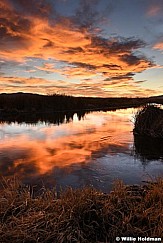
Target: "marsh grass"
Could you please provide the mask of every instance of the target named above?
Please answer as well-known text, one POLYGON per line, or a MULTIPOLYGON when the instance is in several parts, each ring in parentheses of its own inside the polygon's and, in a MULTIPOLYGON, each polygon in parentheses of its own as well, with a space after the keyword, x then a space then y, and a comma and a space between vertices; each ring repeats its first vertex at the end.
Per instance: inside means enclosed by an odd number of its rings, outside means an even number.
POLYGON ((156 106, 152 105, 148 105, 143 108, 144 109, 139 110, 135 117, 134 132, 135 135, 143 135, 149 136, 155 138, 163 138, 163 110, 160 108, 156 106))
POLYGON ((163 237, 162 233, 163 225, 163 179, 157 179, 156 183, 149 183, 144 186, 125 186, 121 181, 117 181, 114 186, 113 191, 109 194, 105 194, 92 188, 86 188, 74 190, 69 188, 65 191, 57 198, 55 190, 46 190, 40 195, 34 198, 31 188, 25 186, 16 179, 12 178, 13 179, 3 180, 3 188, 0 193, 0 242, 6 243, 11 242, 18 243, 22 242, 29 243, 39 242, 43 243, 80 242, 115 242, 115 236, 122 236, 163 237))

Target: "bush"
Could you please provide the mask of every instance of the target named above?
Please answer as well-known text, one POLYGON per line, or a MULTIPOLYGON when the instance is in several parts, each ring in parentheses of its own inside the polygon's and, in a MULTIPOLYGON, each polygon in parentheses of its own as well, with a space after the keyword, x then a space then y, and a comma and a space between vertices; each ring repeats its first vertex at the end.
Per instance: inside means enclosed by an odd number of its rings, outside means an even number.
POLYGON ((153 105, 146 105, 142 110, 138 111, 138 112, 135 117, 134 134, 137 135, 144 135, 152 137, 161 138, 163 138, 163 110, 160 108, 153 105))

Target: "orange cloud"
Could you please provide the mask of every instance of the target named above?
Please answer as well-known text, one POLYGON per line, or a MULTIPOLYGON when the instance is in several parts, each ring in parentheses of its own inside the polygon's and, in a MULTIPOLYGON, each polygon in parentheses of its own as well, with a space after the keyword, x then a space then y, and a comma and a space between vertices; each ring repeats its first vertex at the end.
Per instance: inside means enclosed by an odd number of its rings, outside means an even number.
POLYGON ((28 92, 44 94, 46 89, 46 94, 58 93, 70 95, 69 94, 76 96, 97 96, 106 97, 110 96, 114 97, 121 96, 130 96, 135 97, 140 96, 138 97, 150 96, 155 94, 159 94, 159 90, 153 90, 145 88, 140 88, 140 82, 135 82, 132 77, 124 76, 116 76, 112 79, 106 79, 102 80, 101 78, 94 80, 92 86, 92 79, 83 79, 77 83, 72 84, 68 81, 58 80, 48 80, 40 78, 36 78, 32 77, 30 78, 16 77, 18 78, 12 77, 0 77, 0 93, 6 92, 10 93, 17 92, 28 92))
POLYGON ((51 82, 41 78, 34 78, 30 77, 32 78, 12 77, 2 77, 0 78, 1 84, 2 86, 4 82, 4 84, 9 84, 13 85, 15 84, 28 85, 26 84, 33 85, 50 85, 51 83, 51 82))
MULTIPOLYGON (((23 14, 15 8, 14 5, 7 5, 5 0, 0 6, 1 13, 2 24, 0 27, 0 32, 2 35, 0 42, 0 54, 3 59, 26 63, 29 58, 42 58, 46 63, 42 66, 35 66, 36 69, 49 73, 57 73, 62 74, 65 78, 74 79, 79 79, 78 84, 71 88, 68 80, 63 87, 55 84, 59 81, 50 82, 49 85, 43 86, 41 80, 33 79, 25 79, 26 87, 22 85, 17 90, 25 91, 43 92, 56 92, 58 89, 65 93, 69 90, 69 94, 82 95, 82 79, 92 78, 92 85, 89 83, 87 95, 93 95, 90 89, 94 90, 94 95, 108 95, 115 86, 109 82, 105 85, 99 83, 97 88, 95 80, 103 80, 107 78, 112 79, 125 76, 131 83, 132 88, 133 77, 135 73, 143 71, 154 66, 149 60, 143 56, 134 54, 134 51, 144 46, 144 44, 141 40, 133 38, 116 38, 106 39, 97 35, 97 31, 91 31, 87 26, 81 27, 78 19, 74 20, 79 23, 75 24, 73 18, 60 17, 59 19, 49 19, 48 16, 50 9, 48 4, 41 10, 39 3, 35 3, 37 8, 32 11, 31 6, 26 3, 19 1, 24 12, 26 8, 31 11, 23 14), (58 68, 48 62, 49 59, 64 63, 64 68, 58 68), (38 86, 33 87, 32 80, 35 85, 38 81, 38 86), (132 77, 129 75, 132 73, 132 77)), ((14 90, 14 87, 8 86, 6 82, 6 87, 8 90, 14 90)), ((126 86, 130 96, 130 85, 126 86)), ((123 80, 119 78, 119 84, 123 80)), ((133 90, 138 86, 134 85, 133 90)))
POLYGON ((40 66, 35 66, 35 68, 39 70, 44 71, 47 73, 61 73, 61 71, 59 69, 55 68, 54 64, 50 63, 44 63, 44 65, 39 67, 40 66))
POLYGON ((162 41, 157 43, 156 43, 153 48, 156 49, 161 50, 162 52, 163 48, 163 42, 162 41))

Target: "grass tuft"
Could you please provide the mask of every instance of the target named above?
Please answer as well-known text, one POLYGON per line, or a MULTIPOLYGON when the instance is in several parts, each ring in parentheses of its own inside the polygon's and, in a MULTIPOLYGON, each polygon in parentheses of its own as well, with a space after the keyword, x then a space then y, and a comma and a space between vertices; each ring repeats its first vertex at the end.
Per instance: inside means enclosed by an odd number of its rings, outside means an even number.
POLYGON ((137 135, 149 136, 155 138, 163 138, 163 110, 160 108, 156 106, 152 105, 147 105, 136 114, 135 119, 134 134, 137 135))

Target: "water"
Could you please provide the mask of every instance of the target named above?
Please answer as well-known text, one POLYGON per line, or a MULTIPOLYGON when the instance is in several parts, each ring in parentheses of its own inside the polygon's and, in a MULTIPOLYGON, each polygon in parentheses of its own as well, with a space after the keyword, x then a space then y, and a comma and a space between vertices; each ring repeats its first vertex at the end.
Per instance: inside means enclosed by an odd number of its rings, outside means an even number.
POLYGON ((105 192, 110 191, 114 180, 121 179, 128 184, 140 184, 144 180, 148 180, 163 175, 163 145, 161 141, 153 141, 145 139, 134 138, 132 133, 133 127, 133 119, 136 109, 132 108, 113 111, 103 112, 94 112, 86 114, 78 114, 74 113, 69 116, 62 115, 62 119, 55 119, 55 122, 50 121, 43 122, 38 120, 34 123, 20 121, 19 122, 4 122, 0 124, 0 176, 9 176, 16 175, 24 182, 33 186, 37 185, 40 189, 43 185, 50 188, 55 187, 59 190, 68 186, 75 188, 86 186, 93 186, 105 192))

